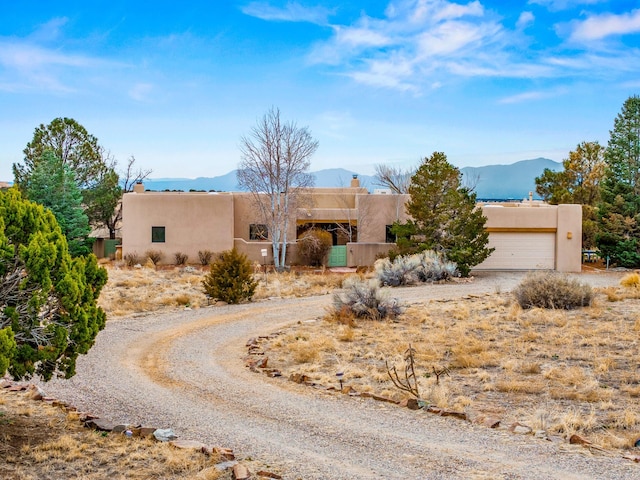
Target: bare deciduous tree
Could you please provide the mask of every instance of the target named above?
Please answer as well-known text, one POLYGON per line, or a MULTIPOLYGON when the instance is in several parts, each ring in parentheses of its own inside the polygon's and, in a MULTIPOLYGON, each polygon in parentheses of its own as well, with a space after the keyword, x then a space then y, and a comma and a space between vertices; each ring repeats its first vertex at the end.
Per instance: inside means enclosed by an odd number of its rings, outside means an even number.
POLYGON ((313 185, 313 177, 308 172, 311 157, 317 149, 318 143, 311 135, 307 127, 299 127, 293 122, 281 122, 279 109, 272 107, 257 123, 251 130, 250 134, 242 137, 240 141, 241 160, 237 174, 239 185, 245 188, 252 193, 257 207, 269 229, 272 244, 275 269, 280 269, 285 266, 287 234, 291 213, 296 211, 298 201, 305 189, 313 185))
POLYGON ((416 169, 414 168, 403 169, 398 167, 394 167, 386 165, 379 164, 375 166, 375 171, 376 183, 381 186, 388 188, 395 194, 404 194, 408 193, 408 189, 411 182, 411 178, 416 169))

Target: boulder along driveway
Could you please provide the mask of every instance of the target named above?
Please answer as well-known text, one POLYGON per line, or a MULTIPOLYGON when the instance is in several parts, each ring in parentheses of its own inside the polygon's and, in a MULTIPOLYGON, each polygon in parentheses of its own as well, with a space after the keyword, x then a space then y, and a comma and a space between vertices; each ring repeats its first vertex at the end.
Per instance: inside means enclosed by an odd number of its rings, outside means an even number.
MULTIPOLYGON (((432 415, 368 399, 325 392, 250 372, 244 365, 248 338, 271 333, 287 324, 320 318, 332 301, 330 296, 268 300, 249 304, 149 315, 109 321, 89 354, 78 359, 78 374, 70 380, 55 380, 42 386, 47 393, 116 423, 139 423, 160 428, 172 428, 179 437, 232 448, 240 458, 248 457, 282 474, 285 479, 450 479, 454 478, 563 479, 640 478, 640 466, 617 456, 591 455, 587 450, 432 415)), ((523 273, 479 274, 472 283, 430 285, 393 290, 393 294, 407 302, 510 290, 522 277, 523 273)), ((618 284, 619 275, 583 275, 581 279, 596 286, 618 284)))

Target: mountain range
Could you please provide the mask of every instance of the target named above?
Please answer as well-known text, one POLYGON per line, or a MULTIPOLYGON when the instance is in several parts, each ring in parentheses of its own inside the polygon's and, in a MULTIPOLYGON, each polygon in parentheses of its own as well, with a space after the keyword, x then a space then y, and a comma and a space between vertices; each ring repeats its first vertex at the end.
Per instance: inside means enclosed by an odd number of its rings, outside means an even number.
MULTIPOLYGON (((519 199, 528 198, 529 192, 533 192, 535 198, 535 178, 541 175, 545 168, 555 171, 562 170, 562 164, 546 158, 537 158, 506 165, 490 165, 478 167, 465 167, 460 169, 463 176, 463 185, 475 186, 478 199, 519 199)), ((146 190, 163 191, 167 190, 180 191, 241 191, 238 185, 235 170, 224 175, 215 177, 199 177, 194 179, 178 178, 161 178, 145 180, 146 190)), ((361 186, 368 188, 372 192, 376 189, 385 188, 378 184, 375 177, 340 168, 320 170, 312 173, 315 179, 315 187, 338 187, 349 186, 354 175, 358 176, 361 186)))

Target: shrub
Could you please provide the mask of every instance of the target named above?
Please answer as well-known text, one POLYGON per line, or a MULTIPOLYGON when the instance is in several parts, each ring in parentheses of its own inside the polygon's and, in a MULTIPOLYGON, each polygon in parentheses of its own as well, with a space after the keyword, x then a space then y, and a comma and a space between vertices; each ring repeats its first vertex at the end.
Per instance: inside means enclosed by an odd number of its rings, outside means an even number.
POLYGON ((154 266, 157 266, 160 262, 163 259, 164 255, 161 251, 157 250, 147 250, 145 254, 148 259, 152 262, 154 266))
POLYGON ((333 244, 333 239, 332 234, 324 230, 312 228, 303 233, 297 242, 298 255, 303 263, 313 266, 319 266, 323 265, 329 252, 333 244))
POLYGON ((537 272, 528 275, 513 291, 516 300, 523 309, 538 307, 552 309, 573 309, 578 307, 590 305, 593 297, 592 287, 588 285, 554 272, 537 272))
POLYGON ((208 250, 200 250, 198 253, 198 257, 201 265, 206 266, 210 264, 214 254, 212 251, 208 250))
POLYGON ((128 267, 132 267, 140 263, 140 259, 139 255, 135 252, 131 252, 124 255, 123 259, 125 263, 128 267))
POLYGON ((640 288, 640 274, 634 272, 626 275, 620 280, 620 284, 625 287, 630 288, 640 288))
POLYGON ((177 252, 174 254, 175 264, 178 265, 186 265, 186 264, 188 260, 188 255, 181 252, 177 252))
POLYGON ((376 261, 375 266, 375 276, 381 285, 392 286, 408 285, 427 282, 431 282, 449 279, 457 273, 457 268, 455 263, 447 261, 442 255, 432 251, 425 251, 417 254, 405 256, 396 256, 393 261, 387 258, 376 261))
POLYGON ((251 263, 244 254, 239 253, 236 249, 223 252, 217 260, 210 264, 210 272, 204 277, 203 284, 205 293, 214 299, 224 301, 231 304, 239 303, 244 300, 250 300, 254 294, 257 284, 253 277, 253 268, 251 263))
POLYGON ((385 318, 394 318, 401 313, 401 308, 396 298, 389 299, 385 292, 380 289, 376 280, 363 281, 356 277, 352 277, 346 279, 343 285, 343 290, 333 293, 333 315, 343 317, 346 310, 350 311, 355 317, 364 319, 377 320, 385 318))

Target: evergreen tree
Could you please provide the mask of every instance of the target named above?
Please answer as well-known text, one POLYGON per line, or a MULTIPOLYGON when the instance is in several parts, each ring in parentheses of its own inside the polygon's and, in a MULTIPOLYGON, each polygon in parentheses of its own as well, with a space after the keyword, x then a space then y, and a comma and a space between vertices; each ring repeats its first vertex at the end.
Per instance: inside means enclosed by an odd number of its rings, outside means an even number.
POLYGON ((82 208, 82 195, 75 179, 73 171, 66 165, 51 151, 47 150, 43 154, 42 158, 37 164, 27 182, 23 187, 27 198, 48 208, 52 211, 66 238, 69 246, 69 250, 72 256, 84 255, 91 252, 91 244, 87 238, 91 230, 88 219, 82 208))
POLYGON ((234 304, 251 299, 255 291, 257 284, 253 278, 253 269, 251 263, 244 254, 239 253, 235 248, 228 251, 222 252, 219 258, 210 265, 210 271, 203 281, 203 286, 206 294, 212 298, 234 304))
POLYGON ((621 111, 614 121, 605 155, 607 167, 601 191, 602 201, 599 206, 599 234, 596 241, 602 257, 610 257, 611 262, 624 267, 640 267, 640 97, 632 96, 625 101, 621 111))
POLYGON ((606 165, 605 150, 598 142, 582 142, 575 149, 569 153, 569 157, 563 161, 563 171, 544 170, 543 174, 535 179, 537 192, 545 201, 556 205, 562 203, 582 205, 582 243, 584 248, 591 248, 595 246, 597 227, 597 205, 600 200, 600 194, 601 184, 604 178, 606 165))
POLYGON ((415 251, 432 250, 443 253, 450 260, 456 263, 462 276, 468 276, 471 268, 480 263, 490 255, 493 249, 487 248, 488 234, 484 228, 486 220, 480 208, 476 208, 476 195, 461 185, 461 172, 448 162, 445 153, 435 151, 430 157, 425 159, 412 177, 409 189, 410 199, 407 205, 407 213, 412 217, 408 223, 395 225, 395 233, 400 237, 406 251, 415 251))
POLYGON ((87 352, 94 342, 96 335, 105 325, 105 313, 96 303, 107 278, 106 270, 98 266, 95 256, 71 258, 66 240, 53 214, 42 206, 24 199, 15 187, 0 193, 0 375, 7 369, 16 378, 27 378, 36 373, 47 381, 55 375, 74 376, 77 356, 87 352))

